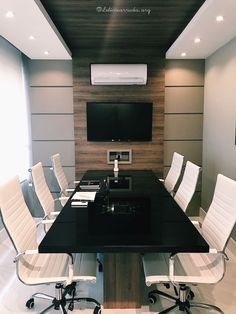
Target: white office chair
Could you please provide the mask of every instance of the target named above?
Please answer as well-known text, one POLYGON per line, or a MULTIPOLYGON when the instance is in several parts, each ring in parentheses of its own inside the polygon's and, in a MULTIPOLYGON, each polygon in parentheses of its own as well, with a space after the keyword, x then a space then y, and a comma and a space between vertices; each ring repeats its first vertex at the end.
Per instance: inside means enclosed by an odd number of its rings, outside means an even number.
MULTIPOLYGON (((61 191, 60 192, 62 199, 61 197, 61 202, 63 207, 68 199, 70 193, 74 191, 74 188, 69 188, 69 183, 64 172, 61 162, 60 155, 59 153, 58 153, 51 156, 52 168, 53 171, 59 186, 61 191)), ((73 184, 77 184, 81 181, 74 181, 73 184)))
POLYGON ((236 181, 230 179, 220 174, 218 174, 214 195, 212 202, 202 224, 200 231, 202 235, 208 243, 210 247, 210 253, 180 253, 175 255, 158 253, 149 253, 144 255, 143 259, 143 263, 146 281, 147 286, 159 283, 172 283, 178 286, 179 292, 179 297, 171 296, 159 290, 154 290, 149 293, 149 299, 152 303, 156 301, 155 293, 175 302, 175 305, 159 313, 167 313, 177 307, 181 310, 191 314, 190 307, 198 307, 206 309, 212 309, 217 311, 223 313, 221 309, 213 305, 198 303, 191 303, 187 297, 191 291, 188 285, 195 284, 214 284, 218 282, 223 278, 225 271, 225 260, 228 259, 225 253, 225 248, 236 221, 236 181))
MULTIPOLYGON (((30 168, 29 171, 31 174, 32 181, 34 189, 41 205, 44 212, 44 216, 43 219, 50 219, 52 223, 53 222, 58 214, 59 214, 59 211, 55 211, 55 202, 58 200, 54 200, 47 184, 44 173, 44 172, 41 161, 35 165, 30 168)), ((45 228, 47 231, 50 227, 50 224, 46 224, 45 228)))
POLYGON ((171 166, 165 179, 165 180, 160 179, 162 180, 160 181, 164 181, 164 185, 168 192, 172 194, 173 196, 174 190, 174 189, 178 181, 181 174, 182 169, 184 160, 184 156, 174 151, 172 159, 171 166))
POLYGON ((198 180, 198 179, 201 169, 200 167, 189 161, 187 161, 184 173, 183 178, 174 196, 175 200, 182 209, 185 212, 195 192, 198 180))
POLYGON ((53 308, 59 310, 64 314, 67 313, 65 307, 67 302, 69 302, 69 309, 73 310, 74 301, 86 301, 93 302, 96 306, 94 310, 95 314, 101 313, 100 304, 95 300, 91 298, 74 298, 77 281, 87 281, 93 284, 96 280, 96 254, 91 253, 75 254, 73 258, 66 254, 42 254, 38 253, 36 226, 35 222, 28 209, 24 199, 20 184, 19 178, 17 176, 0 186, 0 206, 3 223, 16 250, 17 254, 15 258, 16 268, 17 275, 20 281, 27 285, 37 285, 55 283, 56 296, 54 297, 40 293, 36 293, 26 302, 26 306, 31 309, 34 305, 34 298, 39 298, 48 300, 52 302, 47 308, 39 313, 44 313, 53 308), (68 299, 65 298, 68 293, 73 296, 68 299))

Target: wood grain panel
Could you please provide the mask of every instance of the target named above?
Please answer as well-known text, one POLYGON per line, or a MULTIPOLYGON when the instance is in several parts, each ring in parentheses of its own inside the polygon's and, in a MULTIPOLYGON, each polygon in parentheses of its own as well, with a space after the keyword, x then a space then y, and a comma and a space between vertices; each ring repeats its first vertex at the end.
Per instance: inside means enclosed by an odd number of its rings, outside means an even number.
POLYGON ((41 0, 42 3, 66 42, 72 51, 83 48, 91 48, 100 49, 100 53, 106 47, 127 48, 139 48, 135 51, 141 59, 143 47, 160 47, 166 51, 173 42, 179 35, 199 8, 203 4, 204 0, 150 0, 146 2, 141 0, 125 1, 121 0, 115 1, 99 0, 101 1, 93 0, 88 1, 84 0, 41 0))
POLYGON ((75 136, 75 151, 76 177, 80 177, 87 169, 108 169, 113 166, 107 164, 107 149, 132 149, 133 163, 128 165, 121 165, 119 169, 151 169, 158 174, 162 174, 163 168, 164 104, 164 69, 165 61, 161 52, 153 50, 143 50, 144 59, 141 61, 148 64, 148 82, 146 86, 90 86, 90 64, 99 62, 104 63, 134 63, 138 61, 135 51, 130 51, 123 57, 122 51, 112 50, 106 50, 103 56, 92 50, 79 50, 73 57, 74 85, 74 114, 75 136), (86 102, 91 102, 94 101, 104 101, 109 102, 116 101, 120 102, 124 101, 131 102, 153 102, 153 117, 152 142, 133 142, 129 143, 125 142, 118 143, 106 142, 87 142, 86 117, 86 102))
POLYGON ((104 302, 103 304, 104 308, 118 308, 122 309, 127 308, 141 308, 141 302, 140 297, 141 293, 140 288, 140 270, 141 262, 139 253, 106 253, 104 260, 104 302))

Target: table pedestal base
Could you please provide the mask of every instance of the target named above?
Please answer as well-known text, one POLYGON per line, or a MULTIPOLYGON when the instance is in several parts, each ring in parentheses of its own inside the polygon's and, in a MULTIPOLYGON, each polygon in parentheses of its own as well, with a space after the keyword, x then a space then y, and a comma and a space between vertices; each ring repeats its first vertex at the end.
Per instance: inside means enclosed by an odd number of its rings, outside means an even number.
POLYGON ((141 304, 140 295, 141 295, 140 288, 140 271, 141 259, 139 253, 105 253, 104 260, 104 305, 103 303, 104 308, 140 308, 141 304))

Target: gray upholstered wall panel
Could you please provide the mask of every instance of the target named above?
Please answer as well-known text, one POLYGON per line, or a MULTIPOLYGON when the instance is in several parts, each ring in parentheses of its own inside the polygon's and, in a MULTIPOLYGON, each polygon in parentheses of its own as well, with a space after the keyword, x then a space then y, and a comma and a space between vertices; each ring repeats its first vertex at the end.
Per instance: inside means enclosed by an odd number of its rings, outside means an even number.
POLYGON ((181 86, 177 87, 171 86, 173 87, 166 87, 165 90, 165 113, 202 113, 203 111, 204 91, 204 87, 202 86, 191 86, 185 87, 187 86, 181 86))
MULTIPOLYGON (((204 86, 204 70, 205 60, 166 60, 165 85, 165 107, 164 142, 164 178, 168 171, 174 150, 185 155, 185 162, 189 160, 201 166, 202 162, 202 143, 203 121, 204 86)), ((191 215, 196 215, 200 206, 200 202, 201 180, 199 180, 198 191, 193 200, 187 213, 191 215)))
POLYGON ((54 60, 49 61, 37 60, 29 60, 29 67, 30 91, 31 118, 32 130, 32 164, 42 161, 47 182, 52 192, 58 192, 59 188, 53 174, 49 169, 51 166, 50 156, 56 153, 60 153, 63 166, 67 176, 68 181, 73 181, 75 176, 75 157, 74 134, 73 92, 72 61, 54 60))
POLYGON ((72 61, 46 60, 48 61, 42 60, 32 60, 29 64, 29 70, 30 86, 47 86, 51 87, 60 86, 73 86, 72 67, 72 61))
POLYGON ((32 115, 31 119, 32 123, 32 139, 35 140, 58 140, 62 141, 67 140, 74 140, 74 120, 73 115, 32 115))
POLYGON ((202 114, 180 114, 176 115, 168 114, 170 115, 165 115, 165 122, 164 139, 167 140, 197 140, 202 139, 202 114))
POLYGON ((73 113, 73 88, 71 87, 30 87, 31 111, 33 113, 73 113))
POLYGON ((185 163, 188 159, 189 160, 201 166, 202 160, 202 141, 194 141, 190 140, 186 141, 180 141, 165 141, 164 144, 164 166, 170 166, 173 154, 174 151, 178 152, 183 155, 185 156, 185 163))
POLYGON ((204 84, 204 73, 205 61, 203 60, 184 60, 180 59, 182 60, 167 60, 166 66, 165 77, 165 86, 203 86, 204 84))
POLYGON ((33 162, 34 164, 40 161, 42 162, 44 166, 51 166, 51 160, 50 158, 53 154, 60 153, 62 165, 65 166, 75 166, 74 144, 74 140, 72 141, 48 141, 45 140, 41 141, 34 141, 33 144, 33 162))

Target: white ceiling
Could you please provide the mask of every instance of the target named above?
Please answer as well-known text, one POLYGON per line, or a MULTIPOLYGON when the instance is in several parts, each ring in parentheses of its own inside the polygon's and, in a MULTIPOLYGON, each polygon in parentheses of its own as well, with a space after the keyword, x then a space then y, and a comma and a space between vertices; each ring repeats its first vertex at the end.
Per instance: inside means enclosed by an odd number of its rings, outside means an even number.
POLYGON ((166 59, 178 59, 182 58, 195 59, 205 59, 236 36, 236 0, 206 0, 205 2, 193 18, 181 34, 168 50, 166 54, 166 59), (222 22, 216 22, 216 16, 222 15, 224 19, 222 22), (200 38, 200 43, 194 43, 195 38, 200 38), (184 51, 187 56, 180 56, 184 51))
POLYGON ((39 0, 0 0, 0 35, 6 39, 31 59, 71 59, 71 53, 69 49, 62 38, 39 0), (14 13, 14 17, 6 17, 6 13, 10 11, 14 13), (29 39, 29 36, 34 36, 35 39, 29 39), (44 54, 46 50, 49 54, 44 54))

